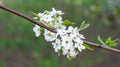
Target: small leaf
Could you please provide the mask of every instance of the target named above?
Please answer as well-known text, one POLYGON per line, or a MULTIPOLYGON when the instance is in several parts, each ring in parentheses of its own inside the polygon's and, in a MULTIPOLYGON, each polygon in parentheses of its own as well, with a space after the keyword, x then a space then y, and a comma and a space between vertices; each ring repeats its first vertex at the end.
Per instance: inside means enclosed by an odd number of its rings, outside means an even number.
POLYGON ((110 47, 114 47, 118 44, 113 40, 111 38, 111 37, 108 37, 105 42, 106 45, 110 47))
POLYGON ((74 23, 68 20, 66 20, 61 24, 66 25, 73 25, 74 23))
POLYGON ((86 24, 84 20, 80 26, 80 30, 83 30, 89 27, 89 24, 87 22, 86 24))
POLYGON ((98 35, 97 39, 102 45, 106 45, 105 44, 100 36, 101 35, 98 35))
POLYGON ((30 12, 38 18, 40 18, 40 16, 34 12, 30 12))
POLYGON ((91 51, 95 50, 88 45, 84 43, 83 44, 87 50, 93 50, 91 51))

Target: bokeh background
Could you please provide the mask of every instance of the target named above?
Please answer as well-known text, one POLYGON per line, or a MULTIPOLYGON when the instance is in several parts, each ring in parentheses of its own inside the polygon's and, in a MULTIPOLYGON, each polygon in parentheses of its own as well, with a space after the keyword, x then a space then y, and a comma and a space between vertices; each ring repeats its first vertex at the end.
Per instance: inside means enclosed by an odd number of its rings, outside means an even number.
MULTIPOLYGON (((65 57, 67 56, 58 56, 58 54, 54 52, 54 50, 52 47, 52 45, 44 40, 43 36, 36 38, 34 33, 32 30, 34 24, 29 22, 26 20, 0 9, 0 67, 120 67, 120 54, 115 53, 101 49, 96 48, 92 47, 96 50, 92 51, 88 51, 86 50, 82 52, 74 59, 70 61, 65 57)), ((120 0, 1 0, 4 4, 6 6, 15 10, 19 11, 28 16, 31 18, 35 16, 30 12, 32 11, 36 13, 42 12, 45 10, 51 10, 52 7, 57 8, 55 9, 61 10, 65 12, 64 19, 68 19, 76 23, 74 26, 79 26, 84 20, 88 23, 90 23, 90 27, 87 29, 83 31, 80 32, 85 35, 86 39, 93 42, 98 43, 96 36, 101 35, 103 39, 105 39, 109 36, 112 36, 113 39, 120 39, 120 0)), ((117 41, 118 44, 116 48, 120 49, 120 40, 117 41)))

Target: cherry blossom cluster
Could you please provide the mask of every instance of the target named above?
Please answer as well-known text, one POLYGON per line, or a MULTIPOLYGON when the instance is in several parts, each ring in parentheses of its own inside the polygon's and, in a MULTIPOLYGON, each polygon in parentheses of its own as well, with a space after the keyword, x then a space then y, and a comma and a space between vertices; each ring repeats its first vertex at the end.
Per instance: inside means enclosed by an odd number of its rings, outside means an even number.
MULTIPOLYGON (((48 26, 57 30, 57 33, 54 33, 46 29, 44 29, 44 37, 46 41, 51 42, 51 44, 52 44, 55 51, 56 52, 60 55, 60 54, 65 55, 66 55, 68 59, 71 59, 76 57, 76 55, 84 49, 85 49, 85 46, 83 44, 83 39, 85 39, 85 38, 82 34, 78 33, 80 32, 80 29, 76 27, 76 28, 71 27, 73 26, 66 27, 68 26, 63 25, 64 21, 62 19, 61 15, 65 14, 61 11, 60 10, 58 11, 53 8, 52 7, 52 11, 45 11, 42 13, 38 13, 36 18, 35 16, 34 19, 36 19, 40 22, 48 26)), ((43 30, 40 26, 36 25, 35 26, 34 28, 33 26, 33 30, 35 33, 36 37, 39 37, 41 33, 41 30, 43 30)))

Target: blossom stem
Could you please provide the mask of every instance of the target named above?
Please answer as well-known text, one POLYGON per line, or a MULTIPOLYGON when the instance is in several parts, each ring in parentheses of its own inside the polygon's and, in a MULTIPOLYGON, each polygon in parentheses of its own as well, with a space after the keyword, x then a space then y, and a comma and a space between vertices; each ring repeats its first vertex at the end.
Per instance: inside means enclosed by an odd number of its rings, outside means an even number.
MULTIPOLYGON (((34 19, 27 17, 29 16, 23 15, 23 14, 19 12, 4 6, 3 5, 1 1, 0 2, 0 8, 6 11, 21 17, 29 21, 42 27, 52 32, 57 33, 57 31, 56 30, 45 25, 34 20, 34 19)), ((99 48, 105 49, 113 52, 118 53, 120 54, 120 50, 118 49, 112 48, 98 44, 84 40, 84 43, 89 44, 87 45, 93 46, 99 48)))

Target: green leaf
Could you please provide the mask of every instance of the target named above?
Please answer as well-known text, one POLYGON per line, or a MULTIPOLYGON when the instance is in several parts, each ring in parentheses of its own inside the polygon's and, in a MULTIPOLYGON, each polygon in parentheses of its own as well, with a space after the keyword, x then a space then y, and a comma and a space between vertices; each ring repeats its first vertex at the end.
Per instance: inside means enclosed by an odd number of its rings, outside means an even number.
POLYGON ((66 20, 61 24, 66 25, 73 25, 74 23, 68 20, 66 20))
POLYGON ((83 44, 87 50, 93 50, 91 51, 95 50, 88 45, 84 43, 83 44))
POLYGON ((106 45, 110 47, 114 47, 118 44, 113 40, 111 38, 111 37, 108 37, 105 42, 106 45))
POLYGON ((39 20, 40 16, 34 12, 30 12, 37 17, 38 17, 39 20))
POLYGON ((100 36, 101 35, 98 35, 97 40, 103 45, 105 45, 104 41, 102 39, 100 36))
POLYGON ((83 30, 89 27, 89 24, 87 22, 86 24, 84 20, 80 26, 80 30, 83 30))

